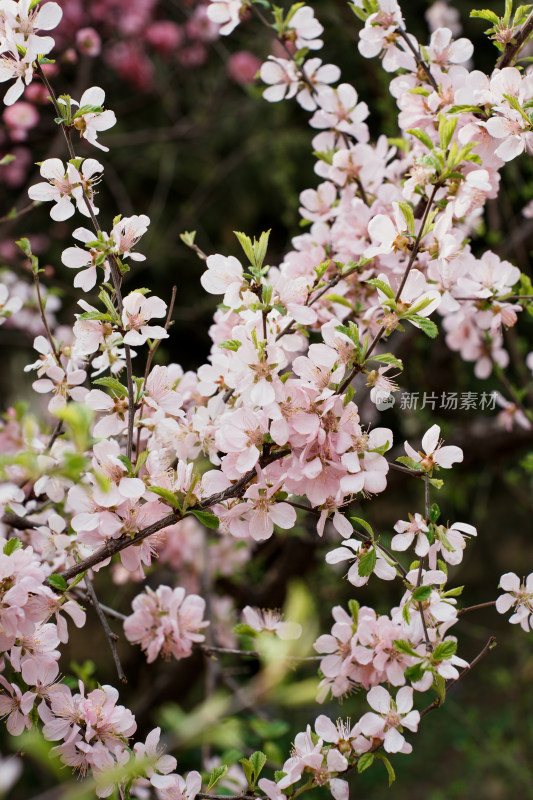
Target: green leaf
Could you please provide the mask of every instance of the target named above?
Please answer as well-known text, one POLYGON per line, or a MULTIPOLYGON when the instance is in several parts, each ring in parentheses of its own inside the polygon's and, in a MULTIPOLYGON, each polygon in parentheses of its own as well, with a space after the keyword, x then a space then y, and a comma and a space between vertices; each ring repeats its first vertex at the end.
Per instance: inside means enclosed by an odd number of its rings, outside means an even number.
POLYGON ((444 482, 442 479, 430 478, 429 479, 429 483, 434 487, 440 490, 444 484, 444 482))
POLYGON ((374 754, 378 758, 383 762, 386 768, 388 774, 389 782, 389 788, 395 780, 396 776, 394 770, 390 761, 384 754, 378 752, 374 754))
POLYGON ((352 309, 353 307, 351 302, 344 297, 340 295, 333 293, 329 293, 324 299, 324 300, 341 305, 348 308, 352 309))
POLYGON ((399 640, 394 640, 394 644, 397 650, 405 654, 412 656, 418 656, 418 655, 408 641, 401 639, 397 639, 399 640))
POLYGON ((409 233, 414 236, 415 234, 415 222, 413 210, 409 204, 405 202, 400 202, 399 205, 405 220, 409 233))
POLYGON ((73 579, 69 585, 69 590, 73 588, 81 582, 84 578, 87 572, 87 570, 85 570, 79 574, 73 579))
POLYGON ((481 113, 481 108, 476 106, 464 105, 454 105, 447 110, 447 114, 468 113, 481 113))
POLYGON ((413 470, 418 471, 422 470, 421 464, 413 459, 406 456, 396 457, 396 461, 409 468, 413 470))
POLYGON ((15 156, 11 154, 6 154, 5 156, 0 159, 0 166, 8 165, 10 163, 15 160, 15 156))
POLYGON ((457 649, 457 642, 451 640, 447 640, 438 644, 435 648, 432 655, 432 660, 436 662, 449 659, 456 653, 457 649))
POLYGON ((236 352, 238 350, 242 343, 241 341, 233 339, 221 342, 218 346, 224 349, 232 350, 236 352))
POLYGON ((437 693, 438 699, 440 704, 444 703, 446 696, 446 686, 444 678, 438 674, 434 674, 434 678, 433 687, 437 693))
POLYGON ((418 681, 422 678, 424 674, 424 670, 421 663, 418 663, 407 668, 404 673, 406 680, 414 682, 418 681))
POLYGON ((174 508, 180 510, 180 504, 178 498, 174 494, 174 493, 164 487, 150 486, 148 490, 158 495, 174 508))
POLYGON ((359 602, 353 598, 348 600, 348 608, 356 626, 358 622, 358 617, 360 606, 359 602))
POLYGON ((255 259, 255 263, 258 267, 262 266, 265 258, 269 240, 270 230, 262 233, 258 242, 254 237, 253 250, 255 259))
POLYGON ((96 311, 91 311, 89 312, 85 312, 78 315, 78 319, 90 320, 113 321, 114 318, 111 315, 96 311))
POLYGON ((104 386, 111 389, 114 394, 119 397, 123 397, 128 395, 128 390, 115 378, 108 376, 107 377, 99 378, 93 381, 98 385, 104 386))
POLYGON ((251 265, 256 266, 255 255, 253 245, 250 237, 245 234, 241 232, 234 231, 234 234, 237 238, 251 265))
POLYGON ((433 503, 430 508, 430 521, 434 523, 438 521, 440 514, 440 510, 439 506, 435 503, 433 503))
POLYGON ((430 150, 434 149, 434 144, 428 134, 424 131, 420 129, 407 129, 406 133, 414 136, 426 146, 430 150))
POLYGON ((149 454, 149 450, 144 450, 138 455, 133 473, 135 477, 146 462, 149 454))
POLYGON ((190 509, 189 513, 194 515, 204 526, 210 529, 216 530, 219 528, 220 522, 217 516, 209 512, 198 510, 190 509))
POLYGON ((207 788, 208 793, 216 784, 228 771, 228 766, 225 764, 214 767, 211 771, 207 788))
POLYGON ((3 553, 8 556, 12 554, 18 550, 22 549, 22 542, 18 537, 14 537, 9 539, 6 543, 3 548, 3 553))
POLYGON ((403 362, 392 354, 390 353, 386 353, 372 356, 369 360, 390 365, 395 367, 403 371, 403 362))
POLYGON ((438 334, 438 329, 435 323, 425 317, 420 316, 416 314, 411 315, 406 315, 406 318, 413 322, 415 322, 420 329, 430 338, 435 338, 438 334))
POLYGON ((362 577, 366 577, 372 574, 376 564, 377 557, 375 548, 371 548, 366 554, 359 559, 358 566, 358 574, 362 577))
POLYGON ((366 283, 378 289, 390 299, 394 300, 395 294, 391 287, 386 283, 378 278, 373 278, 366 281, 366 283))
POLYGON ((470 11, 470 17, 484 19, 490 22, 494 25, 498 24, 499 20, 498 16, 492 11, 487 9, 480 10, 474 10, 470 11))
POLYGON ((427 600, 430 596, 432 592, 432 586, 420 586, 414 590, 412 596, 413 600, 417 602, 421 602, 427 600))
POLYGON ((267 756, 261 751, 255 751, 250 757, 250 763, 252 764, 254 777, 254 783, 256 783, 258 779, 261 772, 265 765, 267 760, 267 756))
POLYGON ((133 470, 133 466, 130 460, 127 456, 121 454, 117 457, 123 463, 127 470, 130 475, 132 474, 133 470))
POLYGON ((245 623, 238 623, 232 628, 232 632, 239 635, 243 635, 251 637, 255 637, 258 635, 258 631, 253 628, 245 623))
POLYGON ((369 523, 365 520, 361 518, 357 517, 348 517, 352 522, 357 524, 364 528, 372 539, 374 537, 374 533, 372 528, 369 523))
POLYGON ((374 753, 367 753, 362 754, 357 761, 357 769, 358 773, 362 773, 372 765, 375 759, 374 753))
POLYGON ((68 587, 65 579, 61 575, 54 573, 48 577, 47 581, 52 588, 62 592, 66 591, 68 587))
POLYGON ((444 114, 439 114, 439 128, 438 130, 441 146, 443 150, 447 150, 451 141, 458 121, 456 117, 450 117, 444 114))
POLYGON ((248 785, 252 788, 254 787, 253 778, 253 767, 249 759, 243 758, 239 760, 242 765, 248 785))
POLYGON ((194 244, 197 232, 195 231, 185 231, 179 234, 180 238, 185 245, 191 248, 194 244))

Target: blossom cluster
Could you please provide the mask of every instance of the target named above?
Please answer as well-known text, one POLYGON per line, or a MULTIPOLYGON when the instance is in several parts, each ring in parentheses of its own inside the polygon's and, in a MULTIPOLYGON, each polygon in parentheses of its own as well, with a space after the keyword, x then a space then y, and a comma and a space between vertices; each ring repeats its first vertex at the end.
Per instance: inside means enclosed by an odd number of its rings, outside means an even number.
MULTIPOLYGON (((513 294, 520 270, 489 251, 477 259, 467 243, 488 200, 497 194, 500 167, 530 146, 531 132, 525 111, 533 93, 530 77, 509 66, 487 75, 468 68, 473 45, 438 27, 424 49, 405 29, 397 0, 377 0, 371 14, 366 3, 354 2, 365 22, 358 46, 363 57, 381 56, 384 70, 399 73, 391 83, 407 148, 398 150, 382 136, 372 145, 367 125, 368 109, 337 69, 314 55, 322 46, 323 28, 308 5, 277 12, 275 30, 289 57, 271 56, 260 69, 268 103, 294 98, 310 114, 319 186, 302 191, 300 214, 310 229, 296 237, 280 265, 267 264, 268 233, 257 239, 236 233, 244 255, 202 254, 190 232, 181 238, 206 261, 200 281, 206 292, 222 300, 210 329, 212 348, 206 363, 186 373, 179 364, 154 364, 155 349, 169 336, 173 304, 142 287, 123 289, 130 263, 147 259, 138 248, 151 223, 147 214, 117 215, 110 224, 97 221, 96 188, 106 168, 97 159, 72 156, 73 132, 104 152, 98 137, 117 121, 100 86, 89 87, 77 101, 66 95, 56 98, 40 62, 53 48, 52 30, 62 18, 58 4, 0 0, 0 80, 13 81, 3 101, 12 105, 37 73, 50 91, 69 145, 69 161, 51 157, 40 164, 42 181, 29 188, 30 199, 52 203, 51 219, 63 222, 81 212, 89 227, 76 227, 60 261, 76 273, 73 286, 96 296, 81 300, 72 329, 56 325, 38 293, 42 329, 33 341, 38 358, 25 367, 54 420, 54 434, 14 409, 1 424, 0 445, 6 460, 0 494, 3 536, 0 555, 0 709, 13 736, 38 723, 65 764, 94 775, 99 797, 114 792, 106 772, 123 767, 130 789, 154 786, 162 800, 197 796, 202 776, 175 774, 176 760, 158 750, 159 729, 129 747, 137 722, 110 685, 76 692, 58 680, 60 648, 69 638, 64 612, 80 627, 86 614, 73 598, 95 600, 93 581, 118 553, 112 572, 115 582, 142 581, 156 555, 174 570, 184 570, 187 586, 143 588, 123 624, 127 640, 142 647, 150 664, 159 656, 183 659, 204 642, 204 629, 234 641, 239 632, 216 627, 216 605, 203 599, 201 574, 227 574, 277 532, 293 530, 300 510, 314 512, 317 537, 340 535, 342 543, 325 556, 328 565, 350 562, 346 578, 358 590, 371 579, 402 580, 402 596, 387 615, 351 600, 348 611, 335 605, 331 630, 314 641, 320 661, 319 701, 364 688, 370 709, 354 724, 333 722, 324 714, 296 738, 279 780, 260 779, 258 786, 274 800, 305 777, 315 786, 328 784, 335 800, 348 798, 348 783, 338 776, 381 748, 390 753, 411 752, 402 730, 417 731, 421 713, 413 708, 417 692, 435 691, 439 699, 468 663, 456 655, 457 588, 448 588, 448 566, 458 566, 475 528, 467 522, 439 523, 440 510, 429 504, 430 487, 440 487, 442 471, 464 460, 461 448, 443 442, 437 423, 424 433, 419 450, 405 441, 405 454, 392 463, 393 430, 369 424, 356 392, 358 377, 374 394, 398 389, 394 379, 404 364, 383 346, 409 324, 416 335, 436 336, 438 311, 448 346, 470 362, 481 379, 508 362, 501 329, 514 324, 522 307, 513 294), (391 464, 423 480, 426 508, 396 522, 390 545, 363 520, 346 514, 352 502, 385 492, 391 464), (411 550, 419 561, 403 564, 396 554, 411 550)), ((510 621, 531 627, 531 583, 506 572, 496 610, 516 609, 510 621)), ((272 612, 246 606, 242 611, 244 635, 270 631, 285 640, 299 639, 303 627, 272 612)), ((204 14, 227 35, 246 18, 248 4, 240 0, 213 0, 204 14)), ((0 284, 1 320, 20 313, 23 301, 8 279, 0 284)), ((41 268, 28 240, 20 240, 39 293, 41 268)), ((218 615, 238 619, 231 599, 221 595, 218 615)))

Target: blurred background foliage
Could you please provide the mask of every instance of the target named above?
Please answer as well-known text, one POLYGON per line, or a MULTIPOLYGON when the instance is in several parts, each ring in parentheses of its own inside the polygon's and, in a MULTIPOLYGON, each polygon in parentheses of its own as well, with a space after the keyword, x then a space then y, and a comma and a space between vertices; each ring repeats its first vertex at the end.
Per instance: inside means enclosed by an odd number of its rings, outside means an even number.
MULTIPOLYGON (((272 228, 269 262, 277 265, 299 229, 298 196, 303 189, 316 184, 307 114, 292 103, 267 104, 256 81, 237 82, 228 67, 233 54, 246 51, 263 60, 273 51, 273 38, 253 19, 239 27, 230 39, 189 37, 202 51, 177 57, 191 42, 173 50, 141 49, 144 34, 90 19, 90 2, 74 4, 102 36, 105 54, 126 44, 146 60, 91 57, 76 52, 73 34, 65 27, 54 88, 77 97, 86 86, 102 85, 119 122, 101 137, 111 153, 93 153, 83 140, 76 146, 79 155, 101 158, 106 172, 98 194, 101 224, 106 229, 115 215, 148 214, 152 222, 140 249, 148 257, 127 276, 125 289, 146 286, 168 302, 174 283, 178 289, 171 339, 163 342, 156 356, 161 362, 176 361, 189 370, 204 362, 211 346, 207 332, 216 302, 200 290, 201 261, 179 241, 180 232, 196 228, 198 245, 208 253, 240 254, 233 230, 254 234, 272 228)), ((512 628, 490 608, 468 615, 458 627, 460 656, 471 660, 494 632, 499 646, 455 688, 443 707, 424 718, 419 735, 412 735, 413 755, 392 757, 398 780, 389 791, 386 772, 379 764, 360 776, 352 775, 353 797, 439 800, 532 798, 533 696, 533 636, 512 628)), ((434 422, 441 424, 444 438, 464 448, 465 461, 447 477, 438 498, 444 520, 475 523, 479 536, 469 547, 462 566, 453 569, 453 585, 467 585, 463 606, 496 599, 499 575, 512 569, 521 575, 533 570, 532 511, 533 458, 527 458, 533 435, 520 429, 507 433, 496 426, 496 411, 402 410, 397 406, 378 415, 380 424, 393 428, 396 442, 415 441, 434 422)), ((319 540, 314 519, 301 516, 295 531, 283 532, 259 547, 236 575, 215 577, 215 590, 231 597, 237 606, 283 607, 288 583, 297 576, 309 587, 307 617, 317 619, 321 633, 330 631, 330 608, 353 597, 384 612, 399 598, 398 587, 376 581, 357 591, 323 561, 334 540, 319 540)), ((120 651, 129 682, 121 691, 121 701, 136 713, 140 736, 159 723, 170 741, 179 738, 178 771, 199 768, 197 741, 186 744, 186 716, 204 697, 206 659, 199 653, 186 661, 147 665, 140 651, 121 640, 120 651)), ((306 663, 284 678, 302 686, 302 703, 287 705, 294 688, 215 726, 203 744, 215 756, 234 749, 236 758, 262 747, 276 767, 288 755, 294 735, 322 712, 355 720, 365 711, 363 698, 354 694, 341 704, 314 705, 306 679, 315 677, 315 665, 306 663)), ((356 47, 358 23, 344 0, 314 0, 312 4, 325 28, 323 59, 340 64, 343 80, 353 83, 371 109, 370 124, 373 135, 397 136, 396 108, 378 61, 361 59, 356 47)), ((488 204, 485 226, 473 246, 478 254, 489 246, 531 275, 532 227, 520 211, 533 196, 533 166, 528 156, 505 167, 499 199, 488 204)), ((44 283, 61 297, 60 321, 70 324, 79 295, 72 287, 72 273, 61 266, 60 251, 70 242, 71 222, 52 224, 45 206, 14 220, 1 220, 0 264, 24 276, 26 267, 11 240, 29 235, 46 268, 44 283)), ((399 381, 405 392, 482 392, 500 388, 495 377, 483 382, 439 339, 432 343, 412 331, 390 345, 410 365, 399 381)), ((19 149, 19 173, 0 166, 0 217, 27 204, 26 186, 37 181, 39 169, 30 162, 53 156, 64 158, 63 142, 45 105, 40 105, 38 122, 21 142, 13 142, 7 123, 0 133, 1 153, 19 149)), ((60 798, 57 782, 71 779, 48 755, 49 746, 31 734, 9 742, 3 730, 3 753, 24 751, 28 768, 8 795, 15 800, 60 798)), ((89 686, 116 682, 112 662, 94 615, 89 611, 89 628, 73 632, 61 667, 73 686, 79 677, 89 686)), ((362 501, 352 508, 390 540, 395 521, 423 508, 423 484, 401 474, 391 473, 387 494, 375 502, 362 501)), ((21 368, 32 359, 32 337, 6 325, 0 329, 3 364, 0 382, 5 407, 22 396, 31 399, 30 379, 21 368)), ((470 4, 460 0, 463 33, 475 42, 475 65, 489 72, 498 55, 483 37, 484 22, 468 19, 470 4)), ((510 380, 524 379, 523 356, 531 350, 531 321, 526 318, 506 334, 512 358, 510 380)), ((195 13, 195 3, 170 0, 153 1, 150 12, 152 21, 171 20, 184 30, 195 13)), ((258 660, 225 657, 215 666, 228 685, 245 685, 259 670, 258 660)), ((97 583, 102 601, 126 612, 139 584, 116 584, 102 574, 97 583)), ((427 1, 413 0, 402 3, 408 30, 425 42, 427 1)), ((165 566, 149 574, 148 583, 176 585, 188 577, 165 566)), ((359 398, 365 420, 372 414, 363 388, 359 398)), ((502 14, 503 1, 484 4, 502 14)))

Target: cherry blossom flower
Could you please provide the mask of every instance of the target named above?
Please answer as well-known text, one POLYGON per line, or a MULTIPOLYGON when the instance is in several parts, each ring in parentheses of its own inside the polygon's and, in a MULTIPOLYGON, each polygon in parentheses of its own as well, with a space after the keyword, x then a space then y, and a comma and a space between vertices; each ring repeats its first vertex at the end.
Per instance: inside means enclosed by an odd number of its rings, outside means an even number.
POLYGON ((167 306, 163 300, 155 296, 147 297, 138 291, 133 291, 124 298, 122 320, 126 332, 123 338, 124 344, 137 345, 144 344, 148 338, 157 339, 168 338, 168 333, 163 326, 154 326, 145 324, 154 317, 165 317, 167 306))
POLYGON ((232 256, 227 257, 220 255, 212 255, 207 258, 206 263, 208 270, 201 275, 200 281, 205 290, 211 294, 224 294, 223 304, 231 308, 238 308, 242 303, 240 296, 240 291, 243 284, 243 270, 242 265, 238 259, 232 256))
POLYGON ((42 202, 51 201, 55 203, 50 212, 50 217, 56 221, 62 221, 71 217, 75 211, 73 201, 75 201, 78 211, 86 216, 90 216, 87 203, 97 215, 99 210, 94 206, 92 189, 95 174, 103 172, 103 166, 94 159, 87 159, 83 161, 79 171, 73 164, 69 163, 65 166, 61 160, 56 158, 44 160, 40 168, 41 176, 45 178, 47 182, 34 185, 28 190, 28 194, 31 199, 42 202))
POLYGON ((33 708, 36 695, 30 691, 23 694, 17 685, 8 683, 4 677, 0 674, 0 683, 3 687, 5 692, 0 693, 0 716, 7 716, 6 726, 9 733, 13 736, 19 736, 26 728, 31 729, 32 723, 29 717, 29 713, 33 708))
POLYGON ((122 217, 113 227, 110 237, 114 245, 113 252, 119 255, 123 258, 129 258, 136 261, 143 261, 146 257, 140 253, 132 252, 132 250, 147 230, 150 220, 148 216, 143 214, 130 217, 122 217))
POLYGON ((268 84, 268 88, 263 92, 263 98, 269 102, 278 102, 284 99, 290 99, 295 96, 299 86, 299 81, 294 62, 286 59, 269 56, 268 61, 264 62, 260 70, 260 75, 261 79, 264 83, 268 84))
POLYGON ((416 733, 420 719, 419 711, 412 711, 413 701, 413 689, 409 687, 401 687, 394 700, 384 687, 376 686, 371 689, 367 695, 367 700, 370 705, 377 713, 368 712, 359 720, 359 726, 362 733, 375 739, 383 739, 383 747, 388 752, 395 752, 410 753, 412 749, 398 729, 404 727, 416 733))
POLYGON ((279 638, 284 640, 297 639, 301 636, 302 628, 298 623, 282 621, 281 613, 270 610, 261 610, 247 606, 242 611, 243 622, 258 632, 265 631, 275 633, 279 638))
POLYGON ((46 55, 51 51, 55 43, 53 38, 48 36, 40 36, 37 32, 42 30, 47 31, 54 29, 59 24, 63 13, 61 8, 56 2, 50 2, 43 5, 36 6, 29 0, 18 0, 16 7, 16 16, 15 20, 10 14, 10 6, 7 6, 7 18, 12 26, 11 36, 16 45, 26 50, 24 58, 29 63, 33 62, 39 55, 46 55))
POLYGON ((423 451, 415 451, 408 442, 404 443, 405 450, 408 456, 414 460, 420 463, 423 469, 430 471, 435 467, 439 467, 447 469, 451 468, 452 464, 463 460, 463 452, 458 446, 443 446, 441 441, 439 441, 440 431, 440 426, 434 424, 424 435, 422 439, 422 445, 423 451))
POLYGON ((314 16, 314 10, 309 6, 304 5, 297 9, 295 13, 289 16, 289 26, 291 31, 294 32, 294 44, 297 49, 307 48, 311 50, 318 50, 323 46, 323 42, 318 38, 323 32, 323 27, 314 16))
POLYGON ((4 284, 0 282, 0 326, 14 314, 16 314, 22 308, 23 300, 19 297, 13 296, 9 297, 9 288, 4 284))
POLYGON ((506 592, 499 596, 496 602, 496 609, 500 614, 504 614, 514 607, 514 612, 508 621, 512 624, 520 624, 523 630, 527 632, 533 629, 533 573, 529 574, 526 579, 521 581, 515 573, 509 572, 501 576, 499 585, 506 592))
MULTIPOLYGON (((370 575, 360 575, 359 570, 360 559, 368 552, 368 548, 364 548, 364 543, 355 539, 349 539, 344 542, 342 547, 329 552, 326 556, 326 562, 329 564, 336 564, 348 560, 354 561, 346 577, 352 585, 359 587, 363 586, 368 582, 370 575)), ((393 580, 396 576, 396 568, 389 563, 378 546, 375 546, 376 562, 372 571, 378 577, 383 580, 393 580)))
POLYGON ((190 771, 184 779, 181 775, 174 774, 161 776, 157 775, 153 775, 151 779, 152 785, 156 787, 161 800, 194 800, 201 789, 202 782, 201 775, 195 771, 190 771))
POLYGON ((57 365, 52 365, 45 372, 46 378, 39 379, 32 384, 33 389, 39 393, 47 393, 52 392, 53 396, 48 405, 48 410, 52 413, 65 406, 68 396, 77 402, 82 402, 89 391, 80 385, 86 380, 86 372, 80 369, 76 370, 66 371, 57 365))
POLYGON ((207 8, 207 16, 213 22, 221 25, 219 32, 225 36, 231 34, 241 21, 241 14, 245 6, 242 0, 211 0, 207 8))
POLYGON ((135 743, 133 749, 137 760, 142 761, 148 758, 153 762, 151 766, 145 767, 144 772, 149 779, 156 773, 166 775, 174 770, 177 766, 177 762, 175 758, 169 755, 164 754, 164 750, 158 746, 161 730, 158 726, 148 734, 144 744, 140 742, 135 743))
POLYGON ((104 104, 105 96, 104 90, 96 86, 85 90, 80 99, 79 103, 71 99, 71 105, 79 106, 79 111, 74 116, 73 126, 79 131, 81 137, 85 138, 92 145, 106 152, 110 149, 96 140, 99 132, 107 130, 116 124, 116 117, 114 112, 110 110, 94 111, 83 112, 86 107, 97 107, 101 108, 104 104))
POLYGON ((193 644, 204 641, 205 636, 198 632, 210 623, 203 620, 205 601, 200 597, 193 594, 186 596, 185 589, 179 587, 173 590, 167 586, 159 586, 156 592, 147 587, 145 591, 135 597, 132 604, 133 612, 124 623, 125 636, 129 641, 140 644, 147 656, 148 663, 152 663, 160 652, 167 660, 172 654, 177 660, 191 655, 193 644))
POLYGON ((3 101, 6 106, 11 106, 18 100, 23 93, 26 85, 27 86, 31 83, 33 76, 33 68, 32 63, 22 59, 15 45, 11 44, 7 50, 0 54, 0 83, 15 79, 14 83, 8 90, 4 96, 3 101))

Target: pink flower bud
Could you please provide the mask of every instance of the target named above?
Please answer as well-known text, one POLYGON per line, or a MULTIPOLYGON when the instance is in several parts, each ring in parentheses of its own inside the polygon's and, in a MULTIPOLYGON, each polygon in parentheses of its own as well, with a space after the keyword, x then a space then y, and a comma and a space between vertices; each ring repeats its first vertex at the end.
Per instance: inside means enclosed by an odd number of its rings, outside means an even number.
POLYGON ((168 54, 176 50, 181 44, 184 37, 182 29, 179 25, 169 20, 162 20, 152 23, 145 32, 145 38, 148 43, 157 50, 164 54, 168 54))
POLYGON ((99 35, 94 28, 87 27, 79 30, 76 36, 76 44, 80 53, 91 57, 95 57, 99 55, 101 51, 101 40, 99 35))
POLYGON ((248 51, 238 51, 230 56, 226 65, 226 71, 231 80, 241 85, 246 85, 252 83, 261 66, 261 61, 255 55, 248 51))

